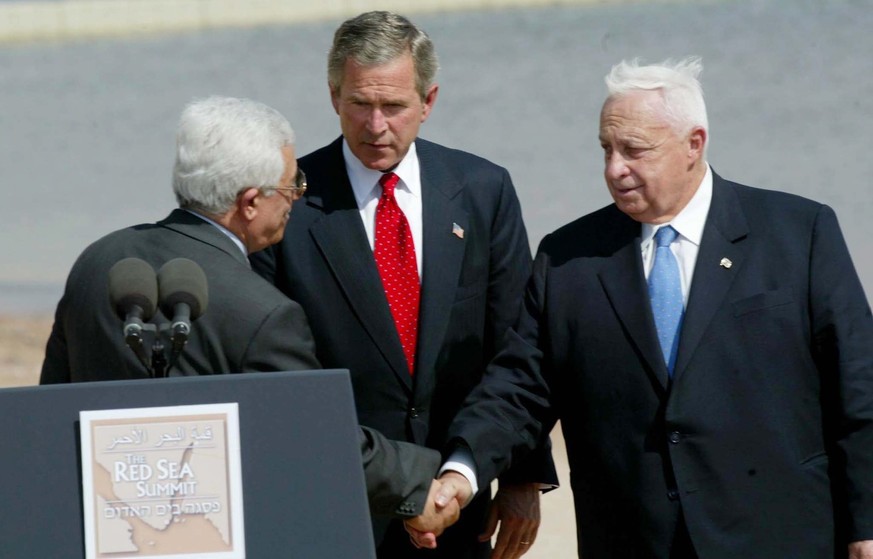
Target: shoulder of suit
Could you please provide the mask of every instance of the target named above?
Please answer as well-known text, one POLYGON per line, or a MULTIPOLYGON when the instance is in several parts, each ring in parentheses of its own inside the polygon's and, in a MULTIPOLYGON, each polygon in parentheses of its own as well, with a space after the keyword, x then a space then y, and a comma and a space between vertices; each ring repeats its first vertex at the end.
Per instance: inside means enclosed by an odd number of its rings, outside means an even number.
POLYGON ((613 203, 580 217, 556 229, 550 236, 559 238, 583 235, 587 238, 600 236, 601 232, 613 232, 618 229, 635 228, 639 225, 617 208, 613 203))
POLYGON ((454 159, 468 164, 488 166, 502 169, 502 167, 482 157, 466 151, 441 145, 421 138, 416 138, 416 149, 420 159, 424 158, 433 157, 454 159))
POLYGON ((204 265, 209 284, 211 301, 215 301, 215 305, 226 305, 231 308, 240 309, 252 316, 263 316, 274 312, 280 308, 298 308, 298 304, 290 299, 274 285, 252 270, 231 268, 224 264, 212 261, 211 265, 204 265))
POLYGON ((95 259, 118 260, 126 257, 131 247, 145 234, 162 228, 156 223, 147 223, 123 228, 110 233, 90 243, 82 252, 77 259, 76 263, 91 261, 95 259))
POLYGON ((719 178, 714 184, 714 188, 725 188, 733 190, 742 205, 744 210, 751 213, 781 214, 806 213, 815 214, 823 207, 822 203, 799 195, 783 191, 750 186, 719 178))
POLYGON ((301 157, 298 157, 298 162, 305 173, 307 171, 306 166, 319 162, 325 159, 338 158, 342 159, 342 135, 330 143, 315 150, 301 157))
POLYGON ((625 246, 639 236, 640 224, 624 214, 613 204, 576 219, 557 229, 545 237, 540 244, 537 253, 547 253, 554 259, 561 261, 577 257, 609 255, 625 246))

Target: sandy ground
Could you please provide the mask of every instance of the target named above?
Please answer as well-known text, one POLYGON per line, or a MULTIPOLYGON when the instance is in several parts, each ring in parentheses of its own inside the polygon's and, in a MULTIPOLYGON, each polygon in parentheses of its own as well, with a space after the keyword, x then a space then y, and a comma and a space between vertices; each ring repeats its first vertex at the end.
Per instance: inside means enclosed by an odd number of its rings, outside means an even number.
POLYGON ((0 388, 19 386, 33 385, 38 383, 40 367, 44 356, 45 344, 51 328, 51 317, 43 315, 24 315, 20 316, 0 316, 0 388))
MULTIPOLYGON (((51 329, 52 320, 50 315, 0 315, 0 389, 5 388, 38 384, 40 366, 44 356, 45 344, 51 329)), ((575 530, 572 496, 570 491, 566 453, 559 427, 553 435, 554 456, 563 488, 545 494, 541 501, 543 520, 538 538, 531 550, 525 557, 532 559, 570 559, 576 557, 575 530)))

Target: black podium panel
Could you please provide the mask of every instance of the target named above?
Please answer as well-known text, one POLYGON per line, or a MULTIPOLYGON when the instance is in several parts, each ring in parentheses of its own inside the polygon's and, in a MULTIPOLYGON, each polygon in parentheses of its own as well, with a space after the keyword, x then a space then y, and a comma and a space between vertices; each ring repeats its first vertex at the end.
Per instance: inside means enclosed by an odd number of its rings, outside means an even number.
POLYGON ((262 373, 87 383, 0 389, 0 555, 3 559, 60 558, 84 558, 79 411, 235 402, 239 404, 239 419, 247 559, 312 558, 375 558, 358 438, 358 430, 350 381, 346 370, 323 370, 302 372, 262 373))

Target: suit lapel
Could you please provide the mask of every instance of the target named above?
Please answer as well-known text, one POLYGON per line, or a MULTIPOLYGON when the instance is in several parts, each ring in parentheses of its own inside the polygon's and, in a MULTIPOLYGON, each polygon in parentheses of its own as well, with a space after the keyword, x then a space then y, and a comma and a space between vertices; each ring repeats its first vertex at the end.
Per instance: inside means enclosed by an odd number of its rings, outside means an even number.
POLYGON ((412 382, 394 322, 389 310, 380 278, 345 168, 340 139, 331 146, 331 162, 323 166, 328 174, 318 182, 328 188, 320 188, 307 197, 307 204, 320 209, 321 217, 315 220, 309 231, 335 277, 339 286, 346 296, 353 311, 398 378, 408 389, 412 390, 412 382))
POLYGON ((609 259, 599 273, 601 284, 617 316, 627 331, 630 338, 647 364, 654 378, 661 387, 666 390, 668 379, 668 373, 656 334, 642 266, 640 238, 640 224, 623 215, 616 219, 621 219, 621 228, 610 233, 619 247, 605 256, 609 259))
MULTIPOLYGON (((465 251, 466 239, 452 233, 455 223, 465 231, 471 231, 468 214, 463 206, 462 185, 450 174, 443 161, 435 157, 429 143, 418 139, 416 146, 420 161, 423 203, 423 229, 424 261, 417 357, 417 372, 433 371, 442 344, 452 308, 465 251)), ((416 386, 436 382, 432 375, 417 375, 416 386)))
POLYGON ((744 261, 744 252, 740 241, 747 236, 749 229, 735 190, 719 176, 713 173, 713 195, 700 246, 681 333, 674 378, 678 379, 690 361, 703 335, 717 310, 721 306, 733 280, 741 269, 744 261), (729 266, 722 265, 723 257, 731 261, 729 266))

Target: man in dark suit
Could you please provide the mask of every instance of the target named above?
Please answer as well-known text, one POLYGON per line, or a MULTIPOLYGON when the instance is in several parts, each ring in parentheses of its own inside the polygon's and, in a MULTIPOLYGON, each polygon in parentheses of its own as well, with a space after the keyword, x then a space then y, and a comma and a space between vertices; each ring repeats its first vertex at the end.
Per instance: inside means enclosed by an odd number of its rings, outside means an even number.
MULTIPOLYGON (((308 177, 309 190, 288 225, 283 242, 252 258, 256 269, 302 306, 310 319, 320 360, 327 367, 350 368, 360 422, 394 438, 438 448, 445 443, 445 430, 467 393, 477 384, 497 342, 516 317, 530 266, 530 252, 517 198, 508 171, 478 157, 417 139, 419 128, 433 109, 439 87, 433 82, 437 64, 431 39, 405 18, 385 12, 368 12, 343 23, 336 33, 329 57, 328 78, 332 103, 340 119, 343 137, 299 160, 308 177)), ((460 523, 443 536, 436 554, 453 558, 489 556, 488 536, 502 520, 494 557, 518 557, 500 550, 533 540, 539 524, 539 483, 557 483, 547 444, 538 455, 502 478, 492 515, 486 527, 487 494, 468 506, 460 523)), ((380 558, 417 556, 400 522, 391 525, 377 518, 374 528, 380 558)))
MULTIPOLYGON (((606 77, 609 93, 601 114, 600 140, 605 156, 605 176, 614 204, 570 223, 545 238, 539 248, 520 319, 449 433, 472 450, 480 484, 493 478, 560 418, 567 446, 576 511, 579 554, 585 558, 733 558, 873 558, 873 319, 832 209, 793 195, 747 187, 721 178, 706 164, 707 118, 699 80, 700 60, 691 60, 647 66, 622 62, 606 77)), ((463 480, 450 473, 458 489, 469 491, 463 480)))
MULTIPOLYGON (((157 270, 168 261, 180 256, 195 261, 205 272, 211 303, 207 311, 193 325, 186 347, 170 371, 173 375, 194 375, 321 368, 303 309, 250 270, 247 254, 280 240, 294 200, 303 188, 298 183, 293 131, 285 118, 269 107, 247 100, 215 97, 190 104, 181 116, 177 137, 177 155, 173 175, 173 188, 180 207, 162 221, 122 229, 95 242, 84 251, 71 269, 48 344, 40 380, 41 384, 148 377, 146 369, 126 345, 118 317, 109 302, 109 268, 126 257, 140 258, 157 270)), ((168 322, 158 313, 156 323, 168 322)))
MULTIPOLYGON (((177 137, 177 157, 174 170, 174 190, 180 206, 161 222, 127 228, 106 236, 88 247, 74 264, 58 307, 41 374, 41 384, 148 377, 145 367, 125 344, 120 321, 110 303, 108 280, 110 268, 120 260, 134 256, 157 268, 173 258, 182 257, 195 261, 205 272, 210 297, 209 310, 196 320, 184 350, 170 371, 170 375, 195 375, 321 369, 304 310, 251 270, 246 255, 281 239, 293 203, 306 188, 294 157, 294 134, 288 122, 275 110, 250 100, 214 97, 190 104, 182 114, 177 137)), ((410 518, 423 513, 439 524, 458 515, 457 507, 446 516, 425 508, 427 494, 440 486, 432 481, 439 465, 439 452, 390 440, 369 429, 361 429, 360 442, 372 512, 410 518)))

